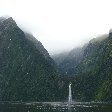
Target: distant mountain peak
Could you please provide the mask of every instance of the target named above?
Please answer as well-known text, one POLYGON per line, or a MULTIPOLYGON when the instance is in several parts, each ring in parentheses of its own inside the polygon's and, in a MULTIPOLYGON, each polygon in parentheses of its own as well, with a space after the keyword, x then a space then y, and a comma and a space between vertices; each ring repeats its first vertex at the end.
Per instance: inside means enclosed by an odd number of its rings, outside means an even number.
POLYGON ((0 31, 7 30, 8 29, 12 29, 16 27, 17 27, 17 25, 15 21, 15 19, 14 21, 12 17, 7 18, 3 17, 1 17, 0 20, 0 31))
POLYGON ((11 17, 10 17, 5 20, 11 22, 16 23, 14 19, 11 17))
POLYGON ((5 24, 10 25, 16 25, 17 26, 16 22, 15 21, 12 17, 10 17, 4 21, 5 24))

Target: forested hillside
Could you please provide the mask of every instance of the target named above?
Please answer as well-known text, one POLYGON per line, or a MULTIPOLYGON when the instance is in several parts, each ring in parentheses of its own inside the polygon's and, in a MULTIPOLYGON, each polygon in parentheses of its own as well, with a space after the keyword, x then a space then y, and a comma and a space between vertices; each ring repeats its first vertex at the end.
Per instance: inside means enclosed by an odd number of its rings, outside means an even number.
MULTIPOLYGON (((74 100, 83 101, 112 101, 112 34, 110 31, 109 35, 105 35, 92 39, 87 45, 83 47, 78 49, 72 50, 69 54, 59 66, 61 70, 63 70, 66 75, 66 71, 69 78, 67 79, 69 80, 73 83, 72 86, 73 92, 73 96, 74 100), (73 55, 70 55, 71 54, 73 55)), ((67 86, 66 83, 65 85, 67 86)))
POLYGON ((59 86, 57 83, 59 80, 59 75, 58 71, 54 62, 50 57, 48 53, 39 41, 34 38, 31 34, 25 32, 25 33, 18 27, 15 21, 11 18, 6 19, 1 17, 0 22, 0 100, 5 101, 54 101, 59 99, 60 95, 58 95, 59 91, 59 86))
POLYGON ((68 84, 72 81, 72 93, 74 101, 112 101, 112 34, 111 30, 110 33, 90 40, 87 44, 82 47, 73 49, 72 51, 63 53, 55 57, 54 55, 54 59, 57 64, 57 66, 49 54, 40 41, 39 41, 31 34, 27 32, 23 32, 17 25, 15 21, 11 18, 0 18, 0 101, 68 101, 68 84))
POLYGON ((108 37, 105 39, 101 41, 98 41, 94 39, 91 41, 89 43, 87 47, 84 52, 83 59, 80 64, 79 64, 75 70, 77 71, 74 73, 80 75, 81 78, 78 80, 82 81, 79 83, 78 89, 80 89, 80 94, 84 100, 90 100, 101 101, 103 100, 108 101, 112 101, 112 33, 110 33, 108 37))

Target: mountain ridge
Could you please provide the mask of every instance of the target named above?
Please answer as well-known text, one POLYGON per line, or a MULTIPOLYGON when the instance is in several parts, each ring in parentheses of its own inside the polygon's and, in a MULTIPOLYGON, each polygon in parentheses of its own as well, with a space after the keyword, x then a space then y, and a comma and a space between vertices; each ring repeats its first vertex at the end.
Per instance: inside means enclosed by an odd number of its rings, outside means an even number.
POLYGON ((49 101, 53 101, 58 100, 60 96, 59 97, 57 93, 59 90, 59 86, 57 83, 60 77, 57 71, 58 71, 54 62, 49 56, 45 56, 43 51, 42 53, 40 49, 44 50, 46 55, 46 51, 47 52, 44 48, 41 43, 37 41, 38 46, 41 46, 41 48, 34 45, 34 42, 33 42, 27 38, 24 32, 18 27, 16 23, 12 18, 8 18, 1 22, 0 29, 0 77, 0 100, 3 101, 49 101))
POLYGON ((100 38, 95 38, 91 40, 85 45, 81 48, 74 49, 70 52, 66 52, 62 57, 56 58, 58 65, 53 61, 49 54, 40 41, 36 40, 36 38, 31 34, 27 32, 22 31, 17 25, 13 18, 6 18, 8 19, 1 18, 0 21, 0 100, 3 101, 65 101, 68 97, 68 86, 71 81, 72 83, 72 96, 75 101, 112 101, 112 74, 111 76, 112 70, 112 33, 111 31, 107 34, 100 36, 100 38))
MULTIPOLYGON (((82 54, 80 59, 79 57, 79 63, 75 63, 75 58, 78 62, 77 56, 73 54, 77 53, 78 52, 73 52, 71 51, 72 56, 69 55, 64 59, 66 60, 62 62, 64 67, 62 68, 61 66, 61 68, 64 72, 65 75, 66 73, 66 71, 72 69, 72 71, 69 71, 68 75, 67 73, 68 81, 69 79, 72 83, 73 99, 75 99, 77 101, 112 101, 112 74, 111 76, 112 70, 112 34, 110 31, 109 34, 103 35, 103 38, 95 38, 89 41, 89 43, 85 46, 81 52, 82 54), (68 66, 65 65, 67 64, 68 66), (70 56, 70 58, 68 57, 70 56), (75 56, 77 57, 74 57, 75 56)), ((59 66, 60 68, 60 65, 59 66)), ((66 84, 65 85, 66 87, 66 84)))

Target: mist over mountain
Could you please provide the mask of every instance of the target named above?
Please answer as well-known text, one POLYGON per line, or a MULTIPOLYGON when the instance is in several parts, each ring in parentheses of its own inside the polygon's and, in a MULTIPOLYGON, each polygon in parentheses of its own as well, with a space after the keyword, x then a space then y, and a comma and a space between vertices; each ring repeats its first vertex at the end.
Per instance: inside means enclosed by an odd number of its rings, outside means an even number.
POLYGON ((0 20, 0 101, 66 101, 68 97, 68 84, 72 81, 72 96, 75 101, 112 101, 112 44, 112 33, 110 29, 109 34, 105 34, 100 36, 96 38, 91 39, 88 43, 81 47, 72 49, 71 51, 67 51, 62 53, 58 55, 53 55, 51 58, 48 52, 44 47, 41 42, 36 39, 31 33, 21 30, 13 19, 14 18, 6 18, 2 17, 0 20))
POLYGON ((47 51, 40 42, 33 37, 33 35, 22 31, 17 25, 15 21, 14 21, 11 17, 7 19, 4 18, 0 18, 0 100, 3 101, 51 101, 58 100, 60 96, 59 94, 58 96, 59 88, 59 87, 57 83, 59 79, 59 75, 58 71, 54 62, 50 57, 48 52, 47 51))
POLYGON ((69 51, 65 51, 67 52, 58 53, 60 54, 51 55, 51 56, 56 63, 57 65, 61 64, 68 55, 69 53, 69 51))
POLYGON ((72 89, 73 87, 73 97, 75 100, 90 101, 112 101, 112 61, 112 34, 111 32, 108 34, 106 34, 99 37, 93 39, 89 41, 90 42, 81 48, 78 48, 71 51, 66 57, 63 61, 63 62, 59 64, 59 67, 61 71, 68 76, 72 75, 71 77, 71 81, 73 84, 72 89))
POLYGON ((107 38, 109 35, 107 34, 103 34, 105 35, 101 35, 97 37, 90 40, 91 41, 87 43, 81 47, 80 46, 75 48, 70 51, 66 52, 62 52, 62 53, 51 56, 56 63, 58 64, 60 71, 64 74, 68 74, 69 75, 70 74, 71 75, 75 73, 75 69, 80 62, 82 61, 84 54, 84 52, 90 42, 91 43, 100 42, 107 38))

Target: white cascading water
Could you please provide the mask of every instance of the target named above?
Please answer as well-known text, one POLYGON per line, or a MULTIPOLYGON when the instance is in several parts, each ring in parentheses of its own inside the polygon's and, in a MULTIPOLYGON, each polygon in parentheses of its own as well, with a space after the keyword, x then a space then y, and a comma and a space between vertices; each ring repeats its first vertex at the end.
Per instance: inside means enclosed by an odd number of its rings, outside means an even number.
POLYGON ((72 97, 71 84, 73 83, 69 83, 69 91, 68 102, 71 103, 72 101, 72 97))

